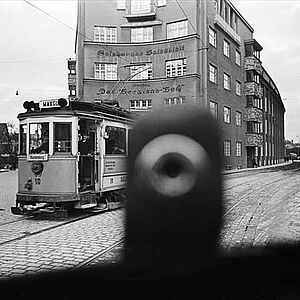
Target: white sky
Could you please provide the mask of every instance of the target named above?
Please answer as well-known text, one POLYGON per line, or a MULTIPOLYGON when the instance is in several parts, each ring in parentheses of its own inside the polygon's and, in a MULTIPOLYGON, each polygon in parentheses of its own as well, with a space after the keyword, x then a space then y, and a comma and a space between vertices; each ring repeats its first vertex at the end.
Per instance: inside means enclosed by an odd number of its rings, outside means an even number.
MULTIPOLYGON (((35 5, 74 29, 74 30, 54 20, 50 17, 37 10, 23 0, 0 0, 0 122, 12 122, 17 124, 17 114, 23 110, 22 105, 25 100, 36 100, 63 97, 67 97, 67 58, 74 57, 74 50, 77 7, 77 0, 27 0, 35 5), (16 90, 20 93, 17 97, 16 90)), ((300 119, 298 115, 300 111, 300 74, 299 70, 300 64, 300 0, 231 0, 235 6, 254 29, 254 38, 264 47, 261 57, 263 65, 275 82, 282 96, 286 109, 285 120, 285 138, 300 142, 300 119)))

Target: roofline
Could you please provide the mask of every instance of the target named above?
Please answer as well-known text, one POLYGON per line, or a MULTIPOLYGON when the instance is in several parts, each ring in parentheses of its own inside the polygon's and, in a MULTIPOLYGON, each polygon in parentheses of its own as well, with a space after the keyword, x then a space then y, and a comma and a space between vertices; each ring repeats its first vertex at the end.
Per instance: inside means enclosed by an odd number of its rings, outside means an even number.
POLYGON ((261 77, 264 79, 268 82, 269 85, 273 85, 275 89, 275 91, 279 97, 280 98, 280 102, 282 105, 285 113, 285 107, 283 103, 281 95, 278 88, 277 87, 275 83, 269 74, 263 66, 262 65, 263 75, 264 75, 265 74, 267 78, 265 79, 264 76, 261 77))
POLYGON ((249 29, 252 33, 254 33, 254 29, 253 28, 246 20, 236 8, 232 3, 230 0, 226 0, 231 7, 232 7, 235 12, 240 18, 249 29))

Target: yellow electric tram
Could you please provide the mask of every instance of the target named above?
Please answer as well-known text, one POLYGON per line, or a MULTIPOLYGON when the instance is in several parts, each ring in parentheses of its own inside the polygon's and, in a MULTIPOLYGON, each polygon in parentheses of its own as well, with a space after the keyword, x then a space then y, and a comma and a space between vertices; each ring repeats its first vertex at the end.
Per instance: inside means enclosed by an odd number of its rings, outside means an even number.
POLYGON ((124 205, 125 196, 124 191, 127 177, 126 166, 126 158, 128 150, 128 133, 135 119, 135 115, 126 110, 109 105, 75 101, 69 101, 62 98, 53 100, 43 100, 38 103, 26 101, 23 106, 27 111, 18 115, 20 125, 18 167, 18 191, 16 197, 16 206, 11 208, 12 214, 51 214, 57 216, 66 216, 69 209, 81 209, 104 210, 113 209, 124 205))

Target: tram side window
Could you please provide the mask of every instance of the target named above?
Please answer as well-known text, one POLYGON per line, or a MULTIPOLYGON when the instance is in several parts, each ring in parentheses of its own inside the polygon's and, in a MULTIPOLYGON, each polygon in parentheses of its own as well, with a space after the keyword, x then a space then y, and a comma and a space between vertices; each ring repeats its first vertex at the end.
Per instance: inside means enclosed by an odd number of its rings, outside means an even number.
POLYGON ((21 155, 25 155, 26 154, 27 138, 26 139, 27 135, 27 124, 25 124, 20 126, 20 153, 21 155))
POLYGON ((112 126, 106 126, 106 131, 107 137, 105 141, 105 154, 108 155, 126 155, 126 129, 112 126))
POLYGON ((49 123, 33 123, 29 125, 29 140, 30 154, 40 153, 47 154, 49 153, 49 123))
POLYGON ((54 153, 70 153, 71 151, 71 123, 54 123, 54 153))

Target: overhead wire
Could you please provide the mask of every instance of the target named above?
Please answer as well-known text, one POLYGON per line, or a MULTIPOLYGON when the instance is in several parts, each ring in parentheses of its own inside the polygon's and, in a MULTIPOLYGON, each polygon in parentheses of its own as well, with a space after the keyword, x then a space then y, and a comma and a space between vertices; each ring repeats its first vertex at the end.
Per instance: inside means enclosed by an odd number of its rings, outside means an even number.
POLYGON ((179 3, 178 0, 175 0, 175 1, 183 14, 184 14, 185 17, 191 25, 194 31, 198 36, 200 40, 203 45, 203 46, 207 47, 207 46, 201 38, 199 34, 198 33, 198 32, 193 23, 190 19, 189 17, 183 8, 179 3))
MULTIPOLYGON (((22 0, 26 3, 44 14, 56 21, 65 26, 71 30, 75 32, 83 37, 87 40, 93 42, 94 42, 94 40, 88 36, 84 33, 83 33, 78 30, 67 24, 40 8, 26 0, 22 0)), ((108 46, 103 45, 100 46, 106 50, 111 53, 113 51, 110 49, 106 47, 108 46)), ((129 63, 131 62, 122 57, 118 57, 127 63, 129 63)))
MULTIPOLYGON (((52 15, 37 6, 26 0, 22 0, 26 3, 31 6, 35 9, 46 15, 57 22, 75 32, 83 37, 88 41, 94 42, 94 40, 88 36, 84 33, 83 33, 69 25, 52 15)), ((178 1, 179 0, 175 0, 175 1, 183 14, 188 21, 199 38, 201 42, 205 47, 200 49, 194 50, 187 50, 184 52, 197 52, 203 49, 207 49, 207 46, 201 38, 198 33, 192 21, 178 1)), ((0 61, 0 63, 19 63, 17 62, 23 63, 37 61, 48 61, 63 60, 61 59, 42 59, 40 60, 33 60, 15 61, 11 61, 3 62, 5 61, 0 61)), ((113 50, 104 45, 98 45, 102 48, 112 54, 113 50)), ((132 62, 128 60, 123 57, 119 56, 118 58, 129 64, 132 62)), ((84 59, 89 59, 89 57, 85 57, 84 59)), ((118 84, 117 82, 116 87, 118 84)))

